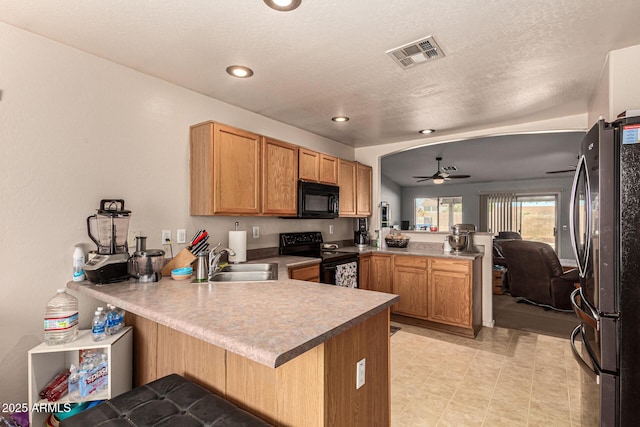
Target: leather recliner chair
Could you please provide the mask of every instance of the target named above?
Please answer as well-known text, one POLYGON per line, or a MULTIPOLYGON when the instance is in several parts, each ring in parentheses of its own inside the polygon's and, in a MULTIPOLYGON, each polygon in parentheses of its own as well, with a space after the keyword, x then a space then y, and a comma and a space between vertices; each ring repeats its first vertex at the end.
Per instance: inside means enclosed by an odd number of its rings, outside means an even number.
POLYGON ((564 273, 557 255, 551 246, 545 243, 523 240, 510 240, 502 243, 502 249, 507 265, 511 295, 515 297, 522 297, 529 301, 559 309, 571 310, 570 295, 575 288, 575 283, 579 282, 578 271, 574 269, 564 273))

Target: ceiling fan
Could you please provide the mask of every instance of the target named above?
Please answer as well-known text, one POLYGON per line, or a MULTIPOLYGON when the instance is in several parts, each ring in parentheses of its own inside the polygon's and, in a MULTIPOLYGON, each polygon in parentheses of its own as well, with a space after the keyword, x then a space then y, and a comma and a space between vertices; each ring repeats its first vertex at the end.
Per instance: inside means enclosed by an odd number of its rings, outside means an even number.
POLYGON ((544 172, 547 174, 556 174, 572 172, 572 173, 576 171, 576 165, 569 165, 569 169, 557 170, 544 172))
POLYGON ((471 175, 451 175, 441 170, 440 163, 443 157, 436 157, 437 163, 437 172, 430 176, 413 176, 413 178, 418 178, 417 182, 425 181, 430 179, 433 180, 434 184, 441 184, 452 179, 456 179, 469 178, 471 175))

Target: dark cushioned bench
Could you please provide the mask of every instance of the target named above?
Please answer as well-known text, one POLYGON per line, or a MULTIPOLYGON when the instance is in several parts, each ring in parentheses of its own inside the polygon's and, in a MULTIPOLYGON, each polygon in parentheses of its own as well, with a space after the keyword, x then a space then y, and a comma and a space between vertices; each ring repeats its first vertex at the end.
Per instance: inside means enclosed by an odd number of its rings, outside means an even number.
POLYGON ((62 421, 60 425, 64 427, 122 427, 141 426, 168 427, 223 426, 266 426, 270 425, 226 400, 176 374, 172 374, 136 388, 62 421))

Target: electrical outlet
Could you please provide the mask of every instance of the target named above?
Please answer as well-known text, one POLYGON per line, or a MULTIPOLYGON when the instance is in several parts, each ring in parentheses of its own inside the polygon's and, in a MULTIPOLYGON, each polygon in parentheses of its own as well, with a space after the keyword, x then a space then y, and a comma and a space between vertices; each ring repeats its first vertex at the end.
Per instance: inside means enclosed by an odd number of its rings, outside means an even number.
POLYGON ((329 227, 329 233, 331 236, 334 232, 334 228, 333 224, 330 224, 329 227))
POLYGON ((178 229, 177 232, 176 237, 176 241, 178 244, 182 244, 186 243, 186 230, 184 229, 178 229))
POLYGON ((365 369, 366 359, 364 358, 357 362, 356 373, 356 389, 358 389, 362 387, 365 383, 365 369))
POLYGON ((170 242, 171 240, 171 230, 162 230, 162 235, 161 239, 162 244, 166 244, 170 242))
POLYGON ((259 238, 260 235, 259 226, 253 226, 252 230, 253 234, 253 238, 259 238))

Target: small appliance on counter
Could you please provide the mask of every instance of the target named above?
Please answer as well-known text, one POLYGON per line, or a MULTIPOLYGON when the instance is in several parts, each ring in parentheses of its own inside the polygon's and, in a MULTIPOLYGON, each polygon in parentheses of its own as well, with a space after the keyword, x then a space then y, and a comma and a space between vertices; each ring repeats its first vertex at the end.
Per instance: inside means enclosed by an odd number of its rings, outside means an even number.
POLYGON ((97 254, 84 264, 84 270, 90 282, 102 284, 129 280, 129 256, 127 242, 130 216, 131 212, 124 209, 124 199, 103 199, 100 203, 100 207, 95 214, 87 218, 88 235, 97 246, 97 254))
POLYGON ((472 224, 456 224, 450 228, 452 233, 446 237, 451 248, 451 252, 456 253, 473 252, 472 235, 476 230, 476 227, 472 224))
POLYGON ((354 243, 360 250, 365 249, 369 244, 369 231, 368 218, 356 218, 355 220, 354 243))
POLYGON ((131 277, 135 278, 137 282, 158 282, 162 276, 161 271, 164 265, 164 259, 165 251, 154 249, 146 250, 146 237, 138 236, 136 239, 136 250, 130 259, 130 273, 131 277))

